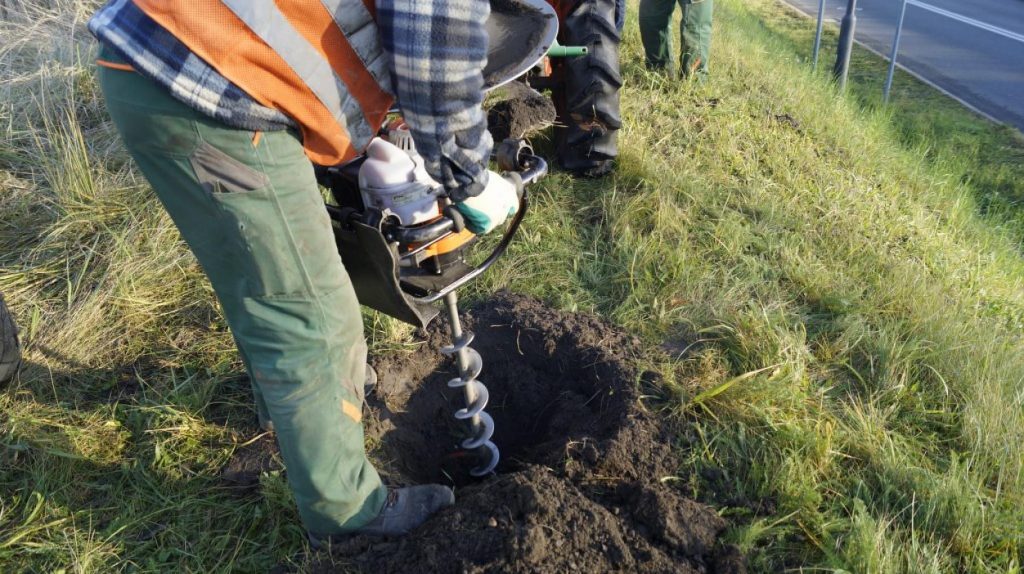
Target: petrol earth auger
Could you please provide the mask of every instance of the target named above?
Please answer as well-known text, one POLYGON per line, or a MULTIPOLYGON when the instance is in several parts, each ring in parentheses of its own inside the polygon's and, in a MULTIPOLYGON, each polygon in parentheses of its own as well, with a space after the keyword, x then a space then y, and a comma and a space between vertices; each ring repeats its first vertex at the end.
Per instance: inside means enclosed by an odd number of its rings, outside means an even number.
MULTIPOLYGON (((454 358, 459 374, 447 383, 450 388, 461 389, 466 405, 454 413, 455 418, 468 423, 468 437, 461 441, 460 448, 478 455, 470 474, 477 477, 493 473, 501 457, 492 439, 495 423, 485 410, 490 395, 479 377, 483 369, 483 358, 470 346, 475 336, 462 328, 458 306, 458 290, 485 272, 505 253, 521 225, 529 206, 529 187, 547 173, 547 163, 522 139, 510 139, 495 145, 495 160, 503 176, 513 183, 519 194, 519 208, 498 242, 486 255, 479 253, 479 239, 469 231, 440 186, 426 175, 411 136, 399 117, 392 117, 363 155, 344 165, 316 168, 320 184, 329 189, 333 200, 325 205, 331 219, 338 249, 361 304, 418 327, 426 327, 443 309, 453 343, 439 351, 454 358)), ((491 43, 484 78, 489 90, 520 77, 538 65, 556 42, 557 18, 554 10, 542 0, 492 0, 492 13, 487 25, 491 43)))
MULTIPOLYGON (((334 201, 328 205, 340 254, 362 304, 421 328, 441 313, 437 304, 442 302, 452 340, 441 352, 455 358, 459 375, 448 382, 448 387, 462 390, 466 403, 453 416, 469 423, 468 435, 459 446, 478 455, 470 474, 479 477, 493 472, 501 456, 492 439, 495 423, 485 410, 490 396, 480 377, 484 359, 470 346, 475 335, 463 330, 459 315, 457 290, 485 272, 508 249, 528 210, 528 187, 547 173, 547 165, 518 134, 495 147, 497 166, 520 190, 520 208, 496 246, 476 265, 468 263, 479 242, 466 228, 438 185, 414 174, 418 160, 412 140, 399 119, 393 119, 380 133, 382 143, 346 165, 317 168, 321 183, 330 190, 334 201), (410 185, 399 192, 378 193, 361 182, 360 173, 367 162, 393 161, 409 174, 410 185)), ((554 126, 560 167, 579 175, 594 176, 608 173, 617 154, 616 133, 620 126, 618 92, 621 83, 618 64, 619 35, 615 27, 615 0, 491 0, 491 15, 487 23, 490 46, 484 76, 488 90, 518 79, 533 88, 550 90, 557 114, 554 126)))
POLYGON ((489 397, 486 387, 478 378, 483 368, 482 356, 470 346, 474 334, 463 330, 459 316, 457 290, 481 275, 503 255, 518 231, 529 206, 528 187, 547 173, 547 164, 520 141, 508 141, 499 146, 499 166, 520 192, 519 208, 499 242, 479 264, 469 263, 469 255, 478 244, 477 237, 466 229, 459 213, 450 207, 439 186, 427 184, 407 188, 396 198, 366 194, 367 186, 361 186, 359 172, 366 163, 386 159, 385 155, 411 151, 394 145, 395 141, 404 139, 399 128, 371 147, 369 154, 345 165, 320 170, 321 183, 330 189, 335 202, 326 206, 332 222, 339 251, 361 304, 418 327, 425 327, 441 313, 436 303, 442 302, 453 343, 440 351, 455 358, 459 374, 447 386, 463 390, 466 406, 455 412, 455 418, 469 422, 470 436, 461 442, 461 447, 478 455, 478 464, 469 472, 474 476, 483 476, 493 471, 499 460, 499 450, 491 440, 494 430, 494 421, 485 411, 489 397))

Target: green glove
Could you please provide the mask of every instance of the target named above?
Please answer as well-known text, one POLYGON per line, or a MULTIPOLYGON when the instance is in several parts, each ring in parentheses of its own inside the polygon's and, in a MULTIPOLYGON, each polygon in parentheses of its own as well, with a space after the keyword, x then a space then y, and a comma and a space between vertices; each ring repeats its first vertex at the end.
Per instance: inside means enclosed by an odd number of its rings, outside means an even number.
POLYGON ((517 212, 519 204, 518 195, 514 184, 500 174, 490 171, 487 185, 479 195, 471 197, 453 205, 464 218, 468 229, 475 234, 480 235, 486 234, 501 224, 510 216, 517 212))

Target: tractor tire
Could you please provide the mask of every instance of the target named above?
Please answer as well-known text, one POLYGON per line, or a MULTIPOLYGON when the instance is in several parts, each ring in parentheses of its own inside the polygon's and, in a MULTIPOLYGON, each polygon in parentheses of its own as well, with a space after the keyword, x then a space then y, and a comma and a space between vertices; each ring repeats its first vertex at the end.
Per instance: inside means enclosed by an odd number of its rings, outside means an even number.
POLYGON ((3 299, 0 294, 0 384, 6 383, 13 378, 21 362, 21 353, 17 331, 13 318, 3 299))
POLYGON ((581 0, 574 10, 564 18, 560 31, 560 44, 567 46, 586 46, 589 52, 584 56, 560 59, 557 80, 553 87, 553 97, 558 115, 555 131, 558 157, 562 168, 578 175, 599 176, 611 171, 617 152, 617 131, 621 126, 619 92, 622 82, 619 69, 619 50, 620 36, 615 26, 616 0, 581 0))

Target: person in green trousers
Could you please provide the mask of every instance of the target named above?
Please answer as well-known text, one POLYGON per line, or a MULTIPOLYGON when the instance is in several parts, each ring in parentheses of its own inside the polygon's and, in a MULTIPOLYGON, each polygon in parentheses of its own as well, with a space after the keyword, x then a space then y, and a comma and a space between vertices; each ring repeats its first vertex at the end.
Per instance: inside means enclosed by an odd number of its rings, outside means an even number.
MULTIPOLYGON (((110 113, 128 149, 206 272, 232 329, 253 382, 258 414, 265 429, 272 419, 281 451, 292 485, 298 508, 311 532, 334 533, 339 523, 365 524, 377 514, 387 494, 365 454, 358 409, 362 401, 366 351, 358 303, 333 242, 329 219, 318 194, 314 174, 295 133, 283 130, 264 133, 255 146, 250 132, 227 128, 178 101, 154 83, 136 73, 100 67, 99 80, 110 113), (300 390, 287 382, 298 379, 306 381, 300 390)), ((106 62, 117 57, 105 54, 106 62)))
POLYGON ((669 27, 672 15, 677 1, 682 9, 680 64, 680 74, 685 78, 704 79, 708 72, 712 27, 713 0, 640 0, 639 25, 646 56, 646 63, 649 69, 666 69, 670 64, 671 56, 669 27))
POLYGON ((214 290, 251 379, 260 425, 276 436, 298 512, 314 547, 336 535, 357 533, 400 537, 455 501, 451 488, 436 484, 387 488, 366 456, 362 420, 367 352, 359 303, 339 253, 310 157, 343 158, 342 142, 350 142, 353 153, 365 148, 380 126, 372 113, 382 94, 396 96, 429 174, 441 184, 474 233, 484 233, 505 221, 518 203, 514 185, 486 168, 492 145, 481 107, 488 3, 378 1, 377 22, 360 1, 331 0, 332 12, 319 0, 192 0, 183 3, 154 0, 110 0, 91 19, 88 27, 101 43, 97 75, 108 110, 125 147, 191 248, 214 290), (460 46, 448 62, 449 50, 424 51, 419 39, 431 32, 460 46), (436 67, 452 74, 421 74, 436 67))

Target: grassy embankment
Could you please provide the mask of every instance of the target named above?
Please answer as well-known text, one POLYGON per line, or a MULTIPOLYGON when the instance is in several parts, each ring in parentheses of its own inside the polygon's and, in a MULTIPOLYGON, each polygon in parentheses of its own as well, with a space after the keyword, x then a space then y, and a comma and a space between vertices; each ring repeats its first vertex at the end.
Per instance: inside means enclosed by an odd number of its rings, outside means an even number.
MULTIPOLYGON (((535 294, 562 308, 595 311, 640 334, 653 348, 666 342, 675 359, 655 365, 665 376, 669 415, 682 422, 680 488, 719 507, 734 523, 728 537, 748 551, 756 572, 796 568, 876 572, 1012 572, 1020 568, 1024 515, 1024 357, 1020 198, 1024 195, 1024 142, 1011 130, 992 127, 902 76, 890 110, 876 110, 881 63, 858 52, 851 97, 841 97, 806 65, 811 26, 767 0, 718 0, 713 79, 705 87, 671 82, 643 71, 633 9, 624 47, 622 161, 616 176, 595 183, 554 175, 535 191, 539 201, 513 254, 478 287, 478 294, 499 286, 535 294)), ((296 556, 304 544, 283 476, 264 476, 260 496, 238 496, 221 487, 216 473, 235 447, 253 436, 248 387, 207 285, 173 228, 127 161, 105 116, 89 66, 91 45, 82 27, 92 2, 57 0, 25 19, 17 2, 0 33, 0 285, 22 324, 28 364, 17 381, 0 392, 0 571, 261 570, 296 556)), ((407 329, 368 314, 367 331, 376 352, 400 352, 407 329)))

